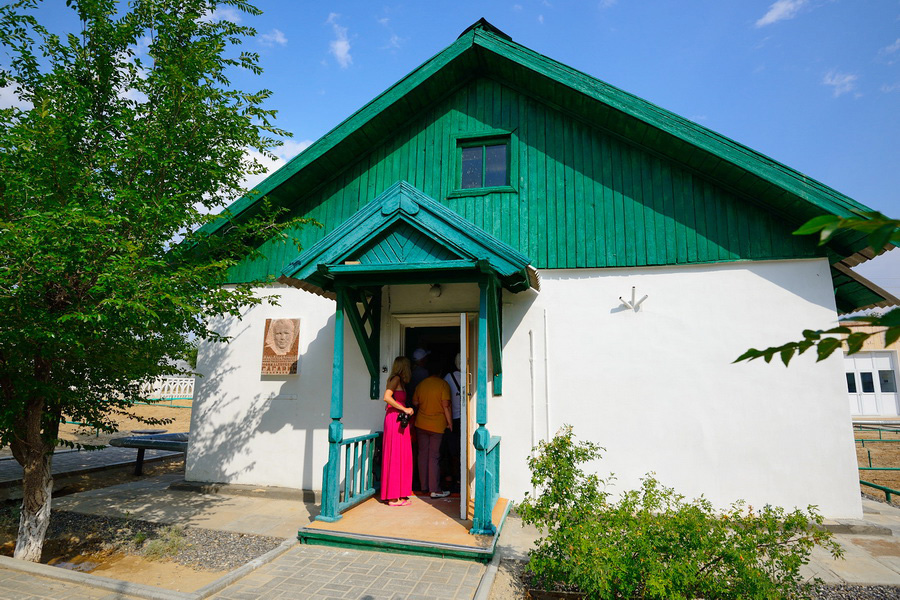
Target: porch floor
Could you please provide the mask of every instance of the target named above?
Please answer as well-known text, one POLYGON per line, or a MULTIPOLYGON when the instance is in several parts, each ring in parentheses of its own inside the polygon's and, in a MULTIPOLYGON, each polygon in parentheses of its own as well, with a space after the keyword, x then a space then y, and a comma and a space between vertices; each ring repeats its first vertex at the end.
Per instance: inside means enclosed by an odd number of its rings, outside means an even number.
POLYGON ((492 520, 498 531, 492 536, 469 534, 473 521, 459 519, 459 497, 436 499, 425 497, 412 497, 410 506, 392 507, 373 498, 369 499, 345 512, 340 520, 333 522, 314 521, 299 530, 298 537, 302 543, 353 547, 384 551, 399 551, 418 554, 427 554, 487 561, 492 558, 498 537, 509 508, 509 501, 503 497, 499 499, 492 512, 492 520))

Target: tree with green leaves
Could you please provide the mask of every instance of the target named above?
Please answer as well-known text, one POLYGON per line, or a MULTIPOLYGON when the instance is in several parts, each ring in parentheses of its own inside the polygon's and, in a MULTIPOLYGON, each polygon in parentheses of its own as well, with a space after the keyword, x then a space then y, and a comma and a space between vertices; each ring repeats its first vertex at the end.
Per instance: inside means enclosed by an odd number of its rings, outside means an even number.
POLYGON ((107 432, 116 430, 112 414, 127 410, 139 396, 140 386, 158 377, 180 373, 175 364, 196 341, 222 339, 207 325, 215 315, 238 315, 241 308, 258 303, 250 284, 221 287, 229 268, 253 253, 260 240, 280 236, 288 243, 286 231, 303 221, 289 220, 267 205, 252 217, 238 219, 226 213, 228 235, 206 235, 201 226, 213 218, 210 213, 240 195, 244 176, 264 171, 250 151, 269 156, 285 132, 273 126, 274 112, 264 107, 269 91, 247 92, 235 89, 228 78, 239 70, 260 74, 257 54, 240 50, 242 40, 256 35, 252 28, 217 18, 221 6, 255 16, 260 11, 243 0, 135 0, 126 7, 113 0, 66 0, 81 28, 64 36, 50 31, 38 20, 39 0, 22 0, 0 7, 0 86, 16 92, 18 105, 0 110, 0 359, 0 446, 7 445, 24 470, 24 494, 15 557, 38 561, 49 520, 52 487, 51 464, 61 421, 72 420, 107 432))
MULTIPOLYGON (((768 363, 777 355, 787 367, 792 358, 812 349, 816 350, 817 362, 825 359, 839 349, 845 349, 847 354, 853 354, 861 350, 866 340, 877 335, 884 335, 886 347, 900 339, 900 308, 894 308, 884 313, 850 317, 846 320, 860 323, 876 328, 870 331, 856 331, 844 325, 822 330, 804 330, 802 340, 760 350, 752 347, 733 362, 762 358, 768 363)), ((797 235, 819 234, 819 245, 826 244, 837 232, 851 230, 867 233, 869 247, 877 254, 888 245, 900 245, 900 220, 891 219, 878 212, 873 212, 845 218, 832 215, 821 216, 810 220, 793 233, 797 235)))

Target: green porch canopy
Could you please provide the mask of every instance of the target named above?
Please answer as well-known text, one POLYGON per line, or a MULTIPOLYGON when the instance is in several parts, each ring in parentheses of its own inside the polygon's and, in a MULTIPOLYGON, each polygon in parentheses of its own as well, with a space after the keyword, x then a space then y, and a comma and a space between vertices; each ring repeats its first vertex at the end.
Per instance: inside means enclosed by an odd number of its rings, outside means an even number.
POLYGON ((378 398, 381 286, 395 284, 473 282, 484 288, 487 314, 487 331, 494 377, 494 394, 502 394, 502 367, 500 287, 516 293, 532 288, 539 291, 539 276, 527 257, 442 205, 405 181, 398 181, 283 269, 279 282, 337 300, 341 312, 345 311, 370 373, 372 398, 378 398))
POLYGON ((495 275, 502 286, 513 292, 539 288, 538 275, 527 257, 442 205, 405 181, 399 181, 302 254, 283 269, 279 282, 334 298, 336 280, 345 286, 358 287, 396 283, 428 283, 458 281, 475 281, 472 274, 481 273, 495 275))

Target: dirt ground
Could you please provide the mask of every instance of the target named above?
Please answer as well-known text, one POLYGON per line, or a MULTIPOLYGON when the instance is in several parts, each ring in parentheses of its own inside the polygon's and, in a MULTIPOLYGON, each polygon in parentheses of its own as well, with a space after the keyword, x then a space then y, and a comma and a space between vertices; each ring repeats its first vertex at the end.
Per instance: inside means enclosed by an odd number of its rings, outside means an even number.
MULTIPOLYGON (((130 418, 125 415, 115 415, 114 419, 118 427, 118 432, 111 434, 97 431, 79 425, 67 423, 60 426, 60 439, 90 445, 107 445, 110 439, 130 435, 133 430, 146 429, 166 429, 168 433, 183 432, 188 432, 190 428, 191 400, 177 400, 177 407, 169 406, 168 402, 149 405, 134 405, 128 412, 132 415, 145 418, 171 420, 171 422, 163 425, 147 425, 134 418, 130 418)), ((0 451, 0 457, 11 456, 8 447, 2 447, 0 451)), ((64 446, 59 450, 66 450, 64 446)))
MULTIPOLYGON (((871 429, 864 429, 854 428, 854 437, 858 440, 867 440, 856 442, 857 461, 859 467, 869 467, 871 457, 871 467, 894 468, 900 469, 900 422, 895 431, 874 431, 875 428, 888 429, 888 427, 871 425, 871 429)), ((859 470, 859 479, 900 490, 900 471, 881 471, 859 470)), ((861 486, 861 491, 884 502, 885 495, 882 491, 866 486, 861 486)), ((900 505, 900 497, 892 496, 892 504, 900 505)))

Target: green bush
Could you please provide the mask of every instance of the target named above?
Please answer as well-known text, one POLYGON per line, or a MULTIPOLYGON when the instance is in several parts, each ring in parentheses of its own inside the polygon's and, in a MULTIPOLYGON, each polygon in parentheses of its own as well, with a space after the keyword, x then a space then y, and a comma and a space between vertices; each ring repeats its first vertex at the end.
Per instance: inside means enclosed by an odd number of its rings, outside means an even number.
POLYGON ((708 500, 701 498, 689 501, 648 474, 639 490, 628 491, 615 502, 607 490, 608 481, 582 471, 580 464, 601 458, 602 448, 590 442, 576 442, 570 426, 564 427, 551 442, 541 442, 529 462, 533 485, 541 492, 536 496, 528 495, 518 508, 524 522, 535 525, 541 533, 526 570, 533 584, 544 589, 578 589, 590 598, 684 600, 699 598, 714 599, 759 599, 772 600, 806 598, 821 583, 817 580, 804 581, 799 572, 816 544, 823 547, 835 557, 842 556, 841 548, 821 526, 822 518, 813 507, 790 512, 768 505, 757 511, 740 501, 724 512, 716 512, 708 500))

